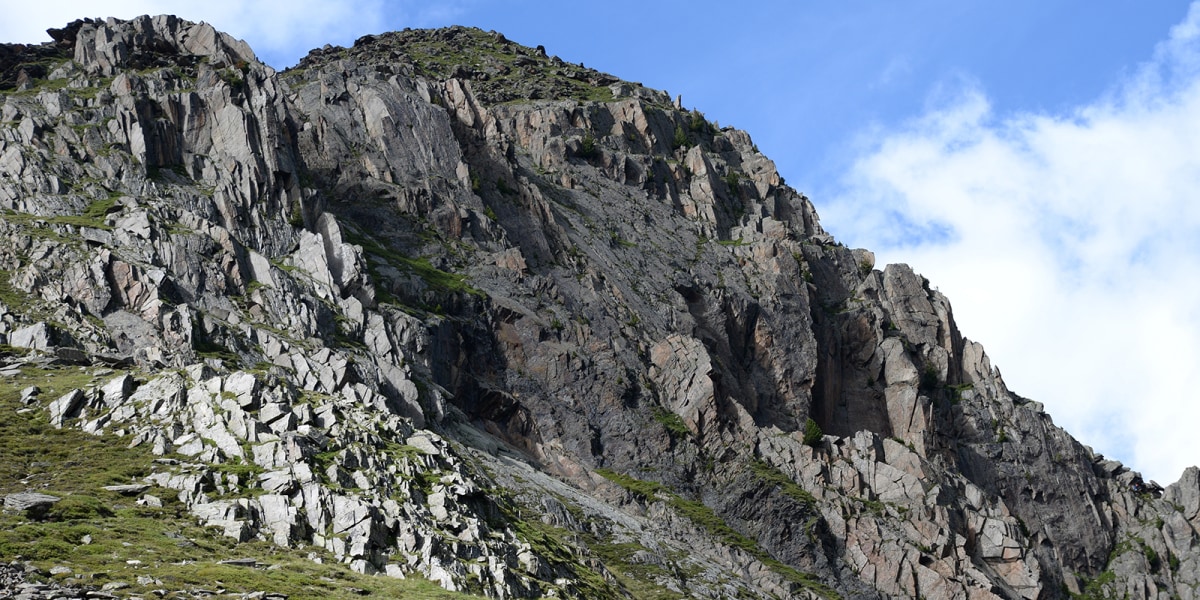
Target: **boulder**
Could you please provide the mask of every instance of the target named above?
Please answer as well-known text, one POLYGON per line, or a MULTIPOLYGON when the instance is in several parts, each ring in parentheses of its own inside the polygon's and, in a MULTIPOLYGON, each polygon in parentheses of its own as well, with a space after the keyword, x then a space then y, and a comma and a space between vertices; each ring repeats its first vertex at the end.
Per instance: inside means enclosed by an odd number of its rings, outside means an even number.
POLYGON ((79 416, 80 410, 83 406, 86 399, 86 396, 82 390, 76 389, 67 393, 50 403, 48 409, 50 416, 50 423, 57 428, 62 428, 66 420, 79 416))
POLYGON ((51 507, 62 499, 61 498, 45 494, 33 492, 21 492, 6 495, 4 499, 4 511, 22 512, 32 519, 42 519, 51 507))
POLYGON ((130 374, 121 374, 102 386, 100 390, 104 403, 110 407, 115 407, 125 402, 133 392, 135 388, 135 380, 130 374))
POLYGON ((36 386, 30 386, 21 390, 21 403, 27 405, 35 403, 37 400, 38 396, 41 392, 40 388, 36 386))
POLYGON ((149 484, 126 484, 124 485, 112 485, 103 487, 104 490, 127 496, 136 496, 147 490, 151 487, 149 484))
POLYGON ((45 322, 39 322, 32 325, 15 330, 10 333, 8 337, 8 341, 9 345, 16 347, 45 350, 53 345, 53 331, 45 322))

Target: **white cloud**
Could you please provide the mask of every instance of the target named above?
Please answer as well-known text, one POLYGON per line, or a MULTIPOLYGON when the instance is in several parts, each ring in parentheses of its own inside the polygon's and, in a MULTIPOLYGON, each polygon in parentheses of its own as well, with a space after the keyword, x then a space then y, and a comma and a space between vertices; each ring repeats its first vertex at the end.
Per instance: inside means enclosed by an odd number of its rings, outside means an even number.
POLYGON ((983 343, 1013 391, 1043 402, 1057 422, 1096 450, 1118 458, 1164 484, 1175 480, 1186 466, 1200 463, 1196 429, 1200 424, 1200 206, 1200 3, 1196 3, 1150 60, 1104 96, 1067 114, 996 114, 979 86, 966 82, 923 116, 898 129, 873 131, 878 138, 851 167, 841 190, 821 212, 827 228, 849 242, 876 250, 881 262, 909 262, 951 299, 962 333, 983 343))
POLYGON ((906 56, 902 55, 898 55, 891 58, 886 65, 882 68, 869 87, 874 90, 886 88, 910 75, 914 69, 911 60, 906 56))
POLYGON ((463 0, 430 2, 367 0, 193 0, 154 1, 150 0, 125 0, 103 1, 67 0, 51 3, 26 3, 19 9, 5 10, 5 18, 0 23, 0 41, 38 43, 50 40, 44 31, 51 27, 61 27, 73 20, 86 17, 108 17, 129 18, 144 14, 174 14, 191 21, 207 21, 220 30, 246 40, 261 58, 278 68, 290 66, 309 50, 327 44, 349 45, 360 35, 407 27, 421 27, 447 24, 462 11, 463 0))

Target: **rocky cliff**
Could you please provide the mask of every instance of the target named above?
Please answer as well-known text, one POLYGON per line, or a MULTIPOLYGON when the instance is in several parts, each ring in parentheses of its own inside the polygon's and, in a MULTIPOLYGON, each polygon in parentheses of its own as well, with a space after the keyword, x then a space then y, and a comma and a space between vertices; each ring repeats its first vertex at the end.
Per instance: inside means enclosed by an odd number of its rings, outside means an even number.
POLYGON ((744 132, 715 125, 657 91, 512 43, 499 34, 464 28, 368 35, 349 48, 325 47, 281 74, 260 63, 247 45, 205 25, 162 16, 71 23, 42 46, 0 45, 0 325, 7 466, 0 487, 12 500, 0 558, 29 560, 29 575, 86 584, 85 571, 130 581, 102 593, 139 595, 172 582, 170 554, 134 556, 117 544, 101 561, 86 549, 136 517, 203 525, 229 540, 220 555, 300 551, 361 574, 430 579, 445 588, 491 597, 800 598, 1200 598, 1200 471, 1192 468, 1164 491, 1075 441, 1034 402, 1010 392, 980 346, 958 333, 948 300, 904 264, 877 269, 871 252, 846 248, 822 230, 810 200, 790 188, 744 132), (55 440, 122 451, 123 470, 113 471, 108 449, 52 461, 55 440), (65 474, 113 472, 107 485, 65 474), (108 524, 81 535, 87 517, 108 524))

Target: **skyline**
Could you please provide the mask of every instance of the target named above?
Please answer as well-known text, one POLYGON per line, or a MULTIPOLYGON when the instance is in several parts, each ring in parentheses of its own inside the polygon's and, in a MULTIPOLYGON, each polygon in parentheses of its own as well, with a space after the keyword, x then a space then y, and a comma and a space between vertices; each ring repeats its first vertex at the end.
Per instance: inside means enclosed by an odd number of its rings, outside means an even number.
POLYGON ((44 30, 80 17, 169 12, 210 23, 248 41, 265 63, 282 69, 323 43, 350 45, 361 35, 396 29, 461 24, 502 32, 509 39, 681 97, 685 107, 748 132, 793 187, 813 198, 825 228, 846 244, 876 251, 880 264, 906 261, 950 298, 963 335, 982 343, 1014 392, 1044 403, 1056 423, 1087 444, 1166 484, 1200 459, 1188 424, 1200 421, 1193 390, 1200 386, 1200 291, 1187 275, 1200 263, 1200 220, 1188 194, 1200 181, 1196 123, 1200 123, 1200 10, 1189 2, 1076 4, 1019 2, 993 8, 923 0, 903 6, 878 2, 850 7, 760 2, 754 11, 721 3, 608 4, 573 7, 570 16, 549 2, 260 2, 67 2, 19 8, 5 0, 14 19, 0 26, 3 41, 47 41, 44 30))

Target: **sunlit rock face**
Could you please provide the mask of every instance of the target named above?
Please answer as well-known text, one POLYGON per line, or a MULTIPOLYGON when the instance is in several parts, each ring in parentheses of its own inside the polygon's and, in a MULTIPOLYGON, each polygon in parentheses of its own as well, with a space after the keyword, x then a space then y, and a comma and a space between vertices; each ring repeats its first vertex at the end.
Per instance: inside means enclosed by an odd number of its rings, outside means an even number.
POLYGON ((56 362, 106 371, 94 384, 54 398, 22 394, 51 424, 123 439, 169 460, 145 481, 175 491, 194 517, 234 538, 322 548, 360 572, 427 577, 447 588, 500 597, 760 597, 935 598, 1197 598, 1200 485, 1195 468, 1164 491, 1074 441, 1034 402, 1010 392, 980 346, 958 333, 949 301, 904 264, 878 268, 870 251, 845 248, 821 229, 811 202, 787 185, 745 132, 718 126, 659 92, 512 43, 499 34, 463 28, 368 35, 350 48, 325 47, 280 74, 260 63, 246 44, 208 26, 164 16, 71 23, 44 46, 4 46, 0 54, 0 292, 0 335, 8 368, 56 362))

